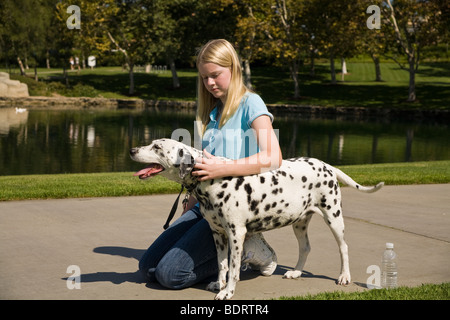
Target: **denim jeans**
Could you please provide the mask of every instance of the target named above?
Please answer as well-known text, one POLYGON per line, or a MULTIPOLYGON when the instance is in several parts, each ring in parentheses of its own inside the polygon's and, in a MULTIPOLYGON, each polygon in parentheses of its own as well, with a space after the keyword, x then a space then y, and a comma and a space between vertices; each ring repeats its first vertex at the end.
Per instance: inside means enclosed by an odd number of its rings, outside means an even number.
POLYGON ((197 205, 194 208, 188 211, 174 222, 171 226, 160 235, 144 254, 139 262, 139 269, 148 282, 158 281, 162 286, 173 289, 180 289, 188 287, 205 280, 215 281, 218 273, 217 254, 211 230, 206 220, 202 218, 197 205))

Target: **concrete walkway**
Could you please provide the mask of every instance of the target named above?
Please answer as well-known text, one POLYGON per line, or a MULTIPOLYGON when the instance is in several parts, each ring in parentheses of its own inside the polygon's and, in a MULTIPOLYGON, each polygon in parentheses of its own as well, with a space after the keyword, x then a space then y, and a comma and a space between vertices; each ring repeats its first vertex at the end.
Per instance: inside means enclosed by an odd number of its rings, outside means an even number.
MULTIPOLYGON (((162 227, 176 195, 159 195, 155 196, 0 202, 0 299, 171 299, 175 300, 194 299, 213 299, 215 294, 204 290, 205 284, 178 291, 165 289, 157 284, 145 284, 137 270, 138 260, 148 246, 162 231, 162 227), (67 289, 67 278, 75 273, 67 268, 72 265, 79 266, 81 278, 80 289, 67 289)), ((366 290, 367 268, 372 265, 380 265, 382 253, 386 242, 393 242, 399 258, 399 285, 415 286, 424 283, 450 282, 450 184, 439 185, 387 186, 375 194, 364 194, 349 188, 343 188, 343 199, 346 228, 345 232, 350 254, 350 264, 353 283, 345 287, 337 286, 335 282, 340 270, 340 261, 336 243, 328 227, 319 216, 313 217, 308 231, 312 249, 306 263, 304 275, 298 280, 281 279, 285 271, 295 265, 298 252, 296 239, 290 227, 276 230, 265 233, 266 238, 276 251, 279 265, 272 277, 263 277, 252 271, 243 272, 234 299, 265 299, 335 290, 352 291, 366 290)))

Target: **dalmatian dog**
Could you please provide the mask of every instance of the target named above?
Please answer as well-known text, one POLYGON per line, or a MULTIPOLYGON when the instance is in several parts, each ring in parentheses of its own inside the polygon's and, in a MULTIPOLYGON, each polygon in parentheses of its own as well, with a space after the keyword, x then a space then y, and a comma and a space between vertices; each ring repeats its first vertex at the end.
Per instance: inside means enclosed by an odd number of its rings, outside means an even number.
POLYGON ((239 276, 243 244, 246 236, 281 227, 292 225, 299 244, 299 258, 294 270, 286 271, 284 278, 300 278, 310 247, 306 229, 314 212, 321 215, 331 230, 338 244, 341 262, 341 272, 337 280, 338 284, 345 285, 351 282, 348 254, 348 247, 344 239, 344 224, 341 203, 341 194, 338 181, 363 192, 370 193, 378 190, 385 184, 381 182, 372 187, 361 186, 340 170, 317 159, 303 157, 284 160, 278 169, 259 174, 210 180, 199 182, 196 177, 191 175, 196 159, 204 155, 201 151, 171 139, 154 140, 150 145, 131 149, 130 156, 135 161, 150 165, 135 174, 142 180, 158 174, 184 185, 199 202, 201 213, 211 227, 217 251, 219 271, 217 282, 212 283, 206 288, 220 290, 214 299, 220 300, 232 298, 239 276), (228 251, 231 255, 228 262, 228 251))

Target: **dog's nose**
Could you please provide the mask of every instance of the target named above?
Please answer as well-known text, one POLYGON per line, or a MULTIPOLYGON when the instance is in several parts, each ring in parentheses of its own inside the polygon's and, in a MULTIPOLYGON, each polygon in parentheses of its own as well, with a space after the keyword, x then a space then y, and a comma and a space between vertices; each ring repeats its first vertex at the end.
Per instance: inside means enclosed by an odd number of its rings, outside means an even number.
POLYGON ((131 156, 132 156, 138 153, 139 152, 139 148, 131 148, 129 152, 131 156))

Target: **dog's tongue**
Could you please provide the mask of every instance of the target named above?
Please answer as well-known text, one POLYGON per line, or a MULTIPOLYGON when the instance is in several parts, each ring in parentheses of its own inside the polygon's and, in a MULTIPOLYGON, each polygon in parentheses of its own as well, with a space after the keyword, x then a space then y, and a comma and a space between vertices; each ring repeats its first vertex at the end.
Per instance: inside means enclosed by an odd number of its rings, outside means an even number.
POLYGON ((160 165, 155 163, 156 164, 151 164, 150 166, 135 173, 134 176, 139 176, 140 179, 144 179, 149 177, 154 174, 156 174, 162 171, 163 169, 164 168, 160 165))

